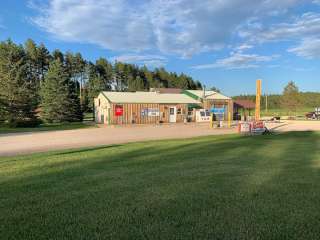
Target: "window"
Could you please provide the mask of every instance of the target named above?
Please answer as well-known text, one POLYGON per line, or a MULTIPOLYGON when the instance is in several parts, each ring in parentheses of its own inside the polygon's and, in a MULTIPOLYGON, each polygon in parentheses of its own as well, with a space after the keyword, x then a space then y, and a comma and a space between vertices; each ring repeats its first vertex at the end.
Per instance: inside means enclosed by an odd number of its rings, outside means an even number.
POLYGON ((181 114, 182 113, 181 108, 178 108, 177 110, 177 114, 181 114))
POLYGON ((100 108, 100 99, 98 99, 98 105, 100 108))

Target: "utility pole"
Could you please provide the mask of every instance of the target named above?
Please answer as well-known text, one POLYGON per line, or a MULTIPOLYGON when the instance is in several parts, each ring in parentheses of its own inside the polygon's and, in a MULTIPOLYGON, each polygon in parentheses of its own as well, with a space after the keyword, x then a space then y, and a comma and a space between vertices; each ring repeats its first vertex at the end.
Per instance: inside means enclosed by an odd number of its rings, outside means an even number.
POLYGON ((266 93, 266 100, 265 98, 266 104, 266 108, 265 106, 266 112, 267 114, 268 112, 268 95, 266 93))

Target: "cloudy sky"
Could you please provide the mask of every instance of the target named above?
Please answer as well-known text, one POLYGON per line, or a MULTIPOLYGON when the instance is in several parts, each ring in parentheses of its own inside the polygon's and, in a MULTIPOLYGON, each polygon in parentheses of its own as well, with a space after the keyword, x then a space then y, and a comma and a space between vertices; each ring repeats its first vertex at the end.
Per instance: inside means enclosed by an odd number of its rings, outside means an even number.
POLYGON ((25 0, 2 0, 0 11, 0 41, 10 38, 16 42, 22 43, 28 38, 45 43, 51 51, 58 48, 64 51, 80 51, 84 57, 92 61, 101 56, 113 61, 117 60, 142 65, 146 65, 152 68, 162 66, 171 71, 185 72, 209 87, 216 86, 229 95, 254 93, 255 80, 260 77, 263 81, 264 93, 280 93, 287 81, 294 80, 303 91, 320 91, 320 0, 152 0, 25 0))

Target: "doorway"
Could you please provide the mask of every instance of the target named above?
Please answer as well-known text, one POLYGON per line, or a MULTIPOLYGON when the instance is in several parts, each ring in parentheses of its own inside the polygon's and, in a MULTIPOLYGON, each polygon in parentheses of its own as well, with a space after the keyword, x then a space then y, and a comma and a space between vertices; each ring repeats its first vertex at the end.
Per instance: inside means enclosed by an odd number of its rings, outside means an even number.
POLYGON ((172 123, 176 123, 176 117, 177 113, 176 109, 177 111, 176 107, 170 107, 169 110, 169 122, 172 123))

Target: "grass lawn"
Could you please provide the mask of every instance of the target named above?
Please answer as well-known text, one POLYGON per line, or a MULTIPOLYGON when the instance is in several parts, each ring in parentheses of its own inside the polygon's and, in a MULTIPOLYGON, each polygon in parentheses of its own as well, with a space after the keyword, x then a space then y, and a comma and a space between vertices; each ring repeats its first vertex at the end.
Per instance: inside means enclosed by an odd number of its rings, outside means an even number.
POLYGON ((68 130, 84 128, 89 128, 87 127, 93 126, 81 122, 77 122, 75 123, 67 123, 47 124, 41 124, 40 126, 31 128, 23 128, 25 127, 17 128, 11 128, 7 126, 3 125, 0 125, 0 134, 10 133, 29 132, 49 131, 68 130))
POLYGON ((183 140, 159 141, 110 146, 93 149, 84 149, 7 158, 0 158, 0 239, 185 239, 320 239, 320 133, 305 132, 253 137, 227 136, 216 136, 183 140))
MULTIPOLYGON (((314 111, 314 108, 300 108, 295 112, 291 112, 290 110, 286 109, 270 109, 267 111, 263 109, 261 111, 261 115, 264 116, 296 116, 300 116, 303 118, 305 118, 305 115, 306 113, 314 111)), ((254 116, 254 111, 252 111, 252 112, 254 116)))

